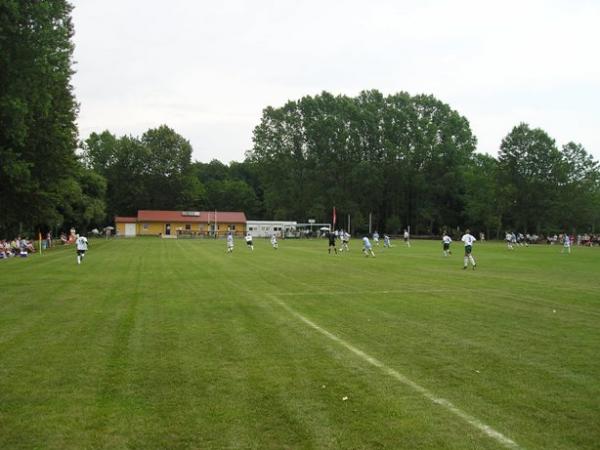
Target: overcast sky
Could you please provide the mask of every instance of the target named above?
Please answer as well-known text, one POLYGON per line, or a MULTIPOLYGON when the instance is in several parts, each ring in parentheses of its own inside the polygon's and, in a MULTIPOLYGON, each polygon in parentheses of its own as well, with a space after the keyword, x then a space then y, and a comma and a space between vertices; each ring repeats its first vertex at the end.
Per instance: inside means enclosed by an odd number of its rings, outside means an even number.
POLYGON ((478 151, 496 155, 502 138, 520 121, 545 130, 561 146, 571 140, 580 143, 600 160, 600 59, 597 52, 600 41, 600 1, 486 1, 432 0, 428 1, 340 0, 275 1, 257 0, 198 1, 194 0, 74 0, 75 49, 76 73, 72 79, 80 107, 79 122, 80 138, 108 129, 116 135, 137 135, 165 123, 191 142, 196 160, 242 161, 245 151, 252 147, 252 129, 259 123, 263 107, 280 107, 288 100, 328 92, 353 96, 366 89, 376 89, 387 95, 401 91, 432 94, 466 117, 478 139, 478 151))

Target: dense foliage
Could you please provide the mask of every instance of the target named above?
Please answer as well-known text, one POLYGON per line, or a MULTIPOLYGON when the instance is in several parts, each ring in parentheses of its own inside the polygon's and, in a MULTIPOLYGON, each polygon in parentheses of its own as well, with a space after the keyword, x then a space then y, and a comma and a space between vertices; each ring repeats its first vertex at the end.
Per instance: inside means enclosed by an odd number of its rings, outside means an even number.
POLYGON ((559 150, 546 132, 520 123, 502 141, 498 158, 475 152, 475 141, 467 120, 447 105, 430 96, 411 96, 405 93, 385 97, 374 90, 353 98, 324 94, 288 103, 279 109, 267 108, 254 133, 254 146, 244 162, 233 162, 227 165, 217 160, 208 163, 192 162, 190 143, 166 126, 147 131, 141 138, 128 136, 116 137, 107 131, 91 135, 83 144, 83 160, 88 171, 106 180, 107 222, 115 215, 134 215, 138 209, 198 209, 243 210, 251 218, 330 221, 333 205, 337 210, 338 224, 344 226, 350 214, 352 230, 362 232, 368 230, 368 216, 372 216, 372 228, 394 233, 409 225, 415 234, 438 234, 443 228, 454 229, 469 226, 494 237, 507 228, 539 233, 567 230, 591 231, 599 220, 600 180, 598 164, 580 144, 568 143, 559 150))
POLYGON ((467 119, 433 96, 399 93, 387 96, 373 90, 360 93, 357 97, 334 96, 326 92, 292 101, 278 108, 267 107, 254 131, 254 144, 243 162, 193 162, 191 143, 164 124, 139 136, 115 136, 111 132, 93 133, 78 145, 75 122, 77 107, 70 83, 72 72, 71 7, 66 0, 2 0, 0 8, 0 235, 74 227, 85 230, 111 223, 115 215, 135 215, 138 209, 209 210, 244 210, 249 218, 331 221, 332 207, 337 207, 338 225, 346 227, 350 216, 353 231, 365 232, 371 216, 373 229, 394 233, 409 225, 414 234, 437 234, 444 228, 454 229, 467 226, 495 236, 507 228, 539 233, 566 230, 594 231, 600 218, 600 173, 598 164, 580 144, 569 142, 560 149, 546 131, 519 124, 502 140, 498 157, 476 153, 476 141, 467 119))
MULTIPOLYGON (((31 229, 44 226, 59 226, 66 222, 85 222, 105 216, 102 205, 97 203, 90 208, 86 204, 87 189, 94 178, 78 166, 75 151, 77 137, 75 123, 77 108, 70 83, 73 46, 71 42, 73 28, 70 16, 71 7, 66 0, 39 1, 29 0, 3 0, 0 4, 0 203, 1 210, 0 233, 14 233, 22 228, 31 229)), ((95 186, 95 191, 101 190, 101 186, 95 186)))
POLYGON ((305 97, 296 102, 289 102, 280 109, 266 108, 261 123, 254 131, 254 149, 248 153, 248 159, 257 165, 265 194, 265 207, 269 215, 280 218, 312 216, 325 221, 333 204, 344 215, 351 214, 357 227, 364 229, 369 212, 375 216, 375 227, 395 233, 401 225, 411 225, 416 232, 431 232, 444 225, 455 226, 462 224, 464 184, 464 172, 475 150, 476 142, 467 120, 445 104, 430 96, 411 96, 405 93, 385 97, 376 91, 362 92, 357 98, 334 97, 327 93, 314 97, 305 97))
POLYGON ((321 221, 331 221, 331 207, 335 205, 343 223, 350 214, 354 230, 366 231, 368 214, 374 218, 373 227, 393 233, 408 225, 417 234, 437 234, 444 228, 472 227, 496 236, 505 228, 539 233, 560 230, 593 230, 599 219, 600 203, 599 166, 580 144, 569 143, 559 150, 546 132, 520 123, 502 141, 498 158, 475 153, 476 142, 467 120, 447 105, 430 96, 411 96, 405 93, 385 97, 376 91, 367 91, 354 98, 325 94, 289 102, 279 109, 267 108, 254 133, 254 147, 246 157, 257 169, 262 186, 266 217, 305 219, 311 216, 321 221))

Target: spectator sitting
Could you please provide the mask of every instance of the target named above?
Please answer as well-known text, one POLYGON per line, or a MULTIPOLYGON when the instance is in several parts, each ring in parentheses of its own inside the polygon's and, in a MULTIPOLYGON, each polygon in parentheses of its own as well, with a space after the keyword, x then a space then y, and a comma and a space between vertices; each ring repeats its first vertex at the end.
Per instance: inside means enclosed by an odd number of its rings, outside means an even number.
POLYGON ((27 250, 28 243, 26 239, 21 239, 19 242, 19 256, 22 257, 27 257, 28 255, 28 248, 27 250))
POLYGON ((28 252, 29 253, 34 253, 36 252, 33 241, 31 241, 26 239, 22 240, 25 242, 26 249, 28 252))
MULTIPOLYGON (((17 256, 19 252, 19 244, 18 244, 16 239, 13 239, 10 244, 10 250, 13 256, 17 256)), ((18 241, 20 241, 20 237, 19 236, 18 241)))

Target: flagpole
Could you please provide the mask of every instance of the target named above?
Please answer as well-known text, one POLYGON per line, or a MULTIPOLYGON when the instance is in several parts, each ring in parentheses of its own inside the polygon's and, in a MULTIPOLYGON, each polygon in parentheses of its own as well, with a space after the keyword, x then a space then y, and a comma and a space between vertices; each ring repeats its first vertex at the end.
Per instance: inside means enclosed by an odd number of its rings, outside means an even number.
POLYGON ((336 209, 334 205, 333 210, 333 214, 332 218, 333 220, 333 224, 332 229, 335 230, 336 220, 336 209))

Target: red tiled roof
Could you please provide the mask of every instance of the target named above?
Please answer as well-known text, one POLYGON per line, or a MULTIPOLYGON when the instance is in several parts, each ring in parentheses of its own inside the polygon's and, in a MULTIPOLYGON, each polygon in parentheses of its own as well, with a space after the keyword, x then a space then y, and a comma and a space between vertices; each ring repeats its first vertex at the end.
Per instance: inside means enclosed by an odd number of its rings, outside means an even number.
MULTIPOLYGON (((215 211, 203 211, 199 212, 199 215, 183 215, 183 211, 138 210, 137 222, 171 222, 194 223, 211 223, 215 222, 215 211)), ((221 223, 225 222, 232 223, 246 223, 246 217, 244 212, 226 212, 216 211, 216 221, 221 223)))
POLYGON ((116 216, 115 219, 115 223, 133 223, 137 222, 137 217, 121 216, 116 216))
MULTIPOLYGON (((216 211, 216 219, 218 222, 239 223, 246 223, 247 220, 244 212, 224 212, 216 211)), ((215 222, 215 212, 213 211, 211 212, 201 212, 200 215, 201 221, 211 222, 215 222)))

